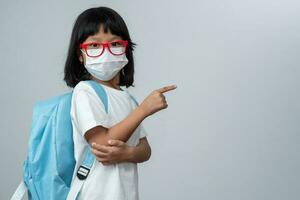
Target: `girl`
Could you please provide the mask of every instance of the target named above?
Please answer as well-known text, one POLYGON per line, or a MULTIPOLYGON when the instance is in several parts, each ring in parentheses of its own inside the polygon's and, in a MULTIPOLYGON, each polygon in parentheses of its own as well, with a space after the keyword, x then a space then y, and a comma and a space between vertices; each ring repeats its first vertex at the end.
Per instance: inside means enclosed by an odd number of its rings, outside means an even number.
POLYGON ((135 44, 131 40, 125 23, 119 14, 107 7, 89 8, 79 15, 74 25, 73 29, 67 58, 65 66, 65 74, 64 79, 67 85, 74 88, 73 92, 71 108, 71 114, 73 130, 74 150, 75 158, 77 162, 82 159, 83 151, 87 145, 92 145, 94 154, 99 162, 94 162, 90 172, 83 185, 79 195, 79 199, 88 200, 139 200, 138 187, 138 178, 137 163, 144 161, 149 159, 151 150, 146 137, 147 134, 141 123, 145 118, 160 110, 167 108, 167 103, 163 94, 165 92, 175 89, 175 85, 165 87, 155 90, 138 106, 133 102, 127 89, 124 89, 119 86, 126 86, 126 88, 133 86, 134 78, 134 64, 132 51, 135 44), (106 113, 104 105, 90 85, 84 80, 94 80, 104 88, 107 94, 108 100, 108 114, 106 113), (120 145, 117 150, 110 145, 111 141, 120 145), (116 156, 112 156, 114 148, 116 156))

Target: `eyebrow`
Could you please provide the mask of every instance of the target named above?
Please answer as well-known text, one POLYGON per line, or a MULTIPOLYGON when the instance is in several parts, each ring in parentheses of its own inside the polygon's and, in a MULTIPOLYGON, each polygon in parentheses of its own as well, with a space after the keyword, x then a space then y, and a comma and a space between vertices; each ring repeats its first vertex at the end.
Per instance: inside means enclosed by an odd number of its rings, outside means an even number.
MULTIPOLYGON (((102 41, 101 38, 95 37, 91 37, 91 39, 96 40, 101 42, 102 41)), ((112 39, 111 37, 109 41, 111 41, 115 39, 119 39, 119 37, 117 36, 113 36, 112 39)))

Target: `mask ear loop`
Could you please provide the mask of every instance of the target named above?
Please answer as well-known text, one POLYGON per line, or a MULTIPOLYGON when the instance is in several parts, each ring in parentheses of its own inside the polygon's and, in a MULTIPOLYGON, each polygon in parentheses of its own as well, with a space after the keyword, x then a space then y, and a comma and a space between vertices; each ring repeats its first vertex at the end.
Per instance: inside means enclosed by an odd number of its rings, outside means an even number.
POLYGON ((125 76, 124 67, 121 71, 121 72, 123 75, 124 76, 125 76))

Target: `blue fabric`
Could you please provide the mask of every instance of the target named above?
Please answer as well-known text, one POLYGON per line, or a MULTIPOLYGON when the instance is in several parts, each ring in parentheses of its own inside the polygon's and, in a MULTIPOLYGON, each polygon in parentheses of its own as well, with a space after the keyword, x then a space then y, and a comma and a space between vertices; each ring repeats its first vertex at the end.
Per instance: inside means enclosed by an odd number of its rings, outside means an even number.
POLYGON ((139 105, 139 104, 137 100, 130 94, 129 94, 131 98, 135 103, 138 107, 139 105))
MULTIPOLYGON (((23 178, 28 190, 28 196, 30 200, 65 200, 69 191, 76 162, 74 156, 73 132, 70 114, 71 102, 73 91, 72 91, 51 98, 46 100, 37 102, 34 106, 29 140, 27 157, 23 164, 23 178)), ((108 105, 107 96, 101 85, 92 80, 88 80, 105 106, 107 111, 108 105)), ((88 145, 84 160, 82 164, 86 166, 91 167, 95 158, 88 145)))
POLYGON ((101 100, 104 104, 106 113, 108 113, 108 98, 106 93, 104 89, 101 85, 102 84, 100 84, 93 80, 88 80, 85 82, 88 82, 94 89, 100 98, 101 100))
POLYGON ((90 147, 89 147, 87 148, 86 148, 85 152, 85 156, 83 160, 81 165, 83 165, 89 168, 91 168, 95 159, 94 155, 91 151, 90 147))

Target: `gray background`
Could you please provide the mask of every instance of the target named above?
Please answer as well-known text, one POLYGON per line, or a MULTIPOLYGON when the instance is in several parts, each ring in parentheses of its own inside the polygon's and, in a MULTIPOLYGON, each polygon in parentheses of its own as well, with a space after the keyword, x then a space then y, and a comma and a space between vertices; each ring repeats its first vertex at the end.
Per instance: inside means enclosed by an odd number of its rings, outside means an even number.
POLYGON ((144 123, 149 135, 148 139, 152 147, 152 158, 147 162, 139 165, 140 184, 140 195, 142 200, 165 199, 171 200, 194 199, 217 200, 287 200, 300 199, 299 122, 300 46, 300 1, 284 0, 237 0, 161 1, 157 0, 147 1, 55 1, 43 2, 39 1, 1 1, 0 6, 1 35, 0 39, 1 71, 1 144, 0 199, 8 199, 21 179, 22 164, 26 154, 33 105, 35 101, 52 97, 69 90, 63 82, 63 68, 72 27, 76 17, 87 8, 101 5, 112 7, 123 17, 127 24, 132 38, 138 45, 135 51, 136 71, 135 81, 136 87, 128 89, 141 101, 153 90, 169 84, 178 84, 177 90, 166 93, 169 108, 146 119, 144 123))

